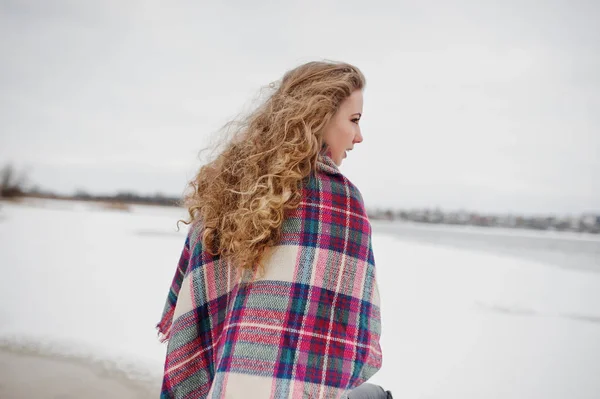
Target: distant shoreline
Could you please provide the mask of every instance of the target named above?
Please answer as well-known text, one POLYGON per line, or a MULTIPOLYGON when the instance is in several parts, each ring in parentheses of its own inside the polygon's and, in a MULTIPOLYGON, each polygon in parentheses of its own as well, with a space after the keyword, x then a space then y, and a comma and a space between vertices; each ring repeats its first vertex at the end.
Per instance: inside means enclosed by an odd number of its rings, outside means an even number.
MULTIPOLYGON (((520 235, 533 238, 568 239, 590 241, 595 242, 600 240, 600 235, 595 233, 569 231, 533 229, 518 227, 512 228, 500 226, 487 226, 465 225, 438 223, 431 223, 397 220, 371 218, 372 223, 383 225, 396 224, 421 230, 440 231, 450 231, 465 234, 506 235, 520 235)), ((182 210, 182 216, 187 218, 186 209, 183 207, 177 206, 131 202, 133 203, 117 201, 68 198, 51 198, 30 196, 12 199, 0 198, 0 210, 2 203, 29 206, 38 206, 38 202, 91 205, 95 205, 106 210, 129 212, 134 207, 147 208, 160 208, 176 210, 182 210)))
POLYGON ((98 363, 87 359, 39 353, 18 347, 2 346, 0 350, 0 369, 4 371, 0 375, 0 398, 7 399, 34 398, 39 399, 54 398, 73 399, 77 398, 98 399, 112 397, 123 399, 139 399, 159 396, 159 385, 136 380, 117 370, 110 370, 98 363))
POLYGON ((17 202, 30 199, 39 200, 51 200, 62 201, 85 202, 110 203, 120 203, 132 205, 149 205, 167 207, 182 207, 180 198, 166 197, 160 200, 150 199, 144 199, 141 197, 137 200, 128 197, 122 198, 110 196, 66 196, 54 195, 32 194, 25 194, 17 197, 0 197, 0 201, 13 202, 17 202))
POLYGON ((373 225, 397 224, 416 229, 432 231, 445 231, 462 234, 513 236, 520 236, 530 238, 574 240, 578 240, 594 242, 600 242, 600 235, 586 232, 561 231, 518 228, 511 228, 491 226, 490 227, 466 225, 438 224, 412 222, 380 220, 377 219, 372 221, 373 225))

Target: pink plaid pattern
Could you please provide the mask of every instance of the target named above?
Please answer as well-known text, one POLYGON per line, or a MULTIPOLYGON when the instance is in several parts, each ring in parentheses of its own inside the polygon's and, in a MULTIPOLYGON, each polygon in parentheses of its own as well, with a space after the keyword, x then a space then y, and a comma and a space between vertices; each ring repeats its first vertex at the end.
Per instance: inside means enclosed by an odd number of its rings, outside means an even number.
POLYGON ((283 224, 280 243, 265 255, 266 276, 250 284, 250 274, 240 275, 226 262, 203 251, 200 237, 202 228, 200 222, 192 226, 185 244, 158 329, 168 344, 162 393, 162 398, 341 398, 349 390, 363 383, 381 367, 379 294, 375 277, 374 259, 371 244, 371 228, 359 191, 339 171, 329 156, 325 154, 320 159, 316 173, 303 184, 303 200, 298 209, 287 217, 283 224))

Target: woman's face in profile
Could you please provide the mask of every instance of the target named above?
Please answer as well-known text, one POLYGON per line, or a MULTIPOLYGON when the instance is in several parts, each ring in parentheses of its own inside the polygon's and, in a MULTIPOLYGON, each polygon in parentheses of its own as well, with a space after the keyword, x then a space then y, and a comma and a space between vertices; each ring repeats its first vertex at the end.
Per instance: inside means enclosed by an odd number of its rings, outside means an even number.
POLYGON ((348 151, 352 150, 355 144, 363 141, 359 124, 363 108, 363 95, 361 90, 356 90, 347 98, 341 103, 338 110, 325 128, 324 133, 324 140, 331 150, 332 158, 336 165, 340 166, 348 151))

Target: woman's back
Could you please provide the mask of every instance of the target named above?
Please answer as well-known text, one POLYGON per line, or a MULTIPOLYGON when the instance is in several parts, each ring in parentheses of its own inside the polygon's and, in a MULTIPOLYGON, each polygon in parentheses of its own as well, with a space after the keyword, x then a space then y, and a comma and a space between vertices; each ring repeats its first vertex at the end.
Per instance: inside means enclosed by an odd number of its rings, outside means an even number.
POLYGON ((346 391, 363 383, 381 367, 379 297, 376 281, 371 240, 371 229, 359 191, 341 173, 327 153, 320 153, 316 173, 303 181, 300 206, 287 214, 281 228, 279 244, 268 249, 263 257, 264 275, 252 274, 248 269, 241 272, 226 261, 204 250, 201 239, 202 225, 201 220, 191 226, 158 330, 169 340, 162 397, 217 398, 254 397, 258 398, 341 397, 346 391))

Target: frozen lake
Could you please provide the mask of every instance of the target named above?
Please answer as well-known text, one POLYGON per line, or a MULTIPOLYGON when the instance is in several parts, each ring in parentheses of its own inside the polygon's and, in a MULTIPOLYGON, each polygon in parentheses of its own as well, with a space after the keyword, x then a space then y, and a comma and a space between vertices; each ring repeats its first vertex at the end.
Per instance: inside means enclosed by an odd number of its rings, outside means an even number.
POLYGON ((600 273, 600 235, 584 233, 545 231, 467 226, 458 226, 415 224, 380 221, 373 221, 374 230, 381 233, 389 234, 401 239, 440 246, 492 253, 504 256, 517 257, 543 263, 547 265, 571 269, 593 271, 600 273))
MULTIPOLYGON (((371 380, 391 390, 399 398, 599 398, 600 394, 600 275, 594 268, 599 239, 585 236, 583 246, 591 250, 582 256, 584 267, 575 260, 580 253, 576 249, 570 263, 564 251, 524 246, 523 232, 488 231, 483 245, 481 235, 444 230, 442 242, 434 242, 440 234, 408 227, 384 226, 375 222, 374 248, 382 304, 384 368, 371 380)), ((137 206, 129 212, 108 210, 98 204, 44 201, 35 205, 0 203, 0 345, 20 346, 36 351, 81 357, 123 370, 134 377, 160 382, 165 347, 157 342, 154 325, 158 321, 184 240, 185 229, 176 233, 175 221, 185 213, 179 209, 137 206)), ((563 246, 578 247, 582 237, 564 235, 557 238, 563 246)))

